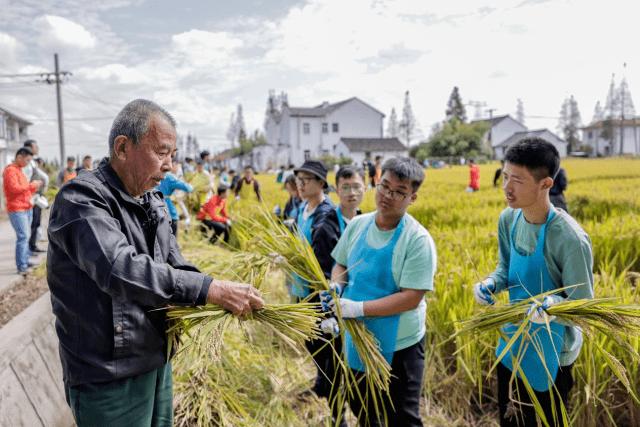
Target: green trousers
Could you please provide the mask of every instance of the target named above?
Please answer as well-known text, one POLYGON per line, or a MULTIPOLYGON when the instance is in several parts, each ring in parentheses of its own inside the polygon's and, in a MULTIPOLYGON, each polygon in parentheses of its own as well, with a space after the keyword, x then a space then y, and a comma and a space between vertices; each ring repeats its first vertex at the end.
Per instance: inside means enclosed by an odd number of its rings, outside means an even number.
POLYGON ((173 426, 173 411, 172 368, 170 362, 162 367, 141 375, 104 383, 83 384, 72 387, 65 387, 66 400, 71 408, 78 427, 100 427, 104 426, 115 427, 158 427, 173 426))

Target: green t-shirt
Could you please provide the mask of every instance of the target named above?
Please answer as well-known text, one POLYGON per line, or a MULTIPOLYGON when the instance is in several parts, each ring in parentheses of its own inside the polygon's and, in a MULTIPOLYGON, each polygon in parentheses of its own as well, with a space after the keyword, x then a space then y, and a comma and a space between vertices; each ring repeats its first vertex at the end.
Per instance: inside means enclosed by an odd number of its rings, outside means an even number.
MULTIPOLYGON (((572 300, 589 298, 593 298, 593 256, 591 242, 589 236, 571 216, 563 210, 555 209, 556 213, 547 226, 544 249, 544 258, 549 275, 556 288, 579 285, 567 290, 567 298, 572 300)), ((511 232, 513 225, 521 210, 508 208, 501 213, 499 220, 499 263, 495 271, 488 276, 496 281, 496 294, 506 290, 510 257, 511 232)), ((529 224, 521 214, 516 225, 514 236, 515 246, 519 253, 526 256, 535 253, 538 235, 543 224, 529 224)), ((582 334, 580 329, 558 319, 557 322, 566 325, 560 364, 566 366, 574 362, 578 356, 582 343, 582 334)))
MULTIPOLYGON (((398 289, 404 288, 430 291, 434 289, 433 281, 437 263, 437 254, 435 244, 428 231, 409 214, 404 214, 405 224, 394 249, 391 262, 392 272, 398 289)), ((412 310, 401 313, 396 341, 395 352, 415 344, 420 341, 426 332, 425 318, 426 314, 426 302, 424 297, 418 307, 412 310)), ((346 267, 348 257, 369 221, 377 212, 373 212, 354 217, 345 230, 338 243, 331 254, 337 263, 346 267)), ((380 248, 386 245, 393 237, 395 229, 387 231, 380 231, 374 221, 369 228, 366 238, 367 244, 374 248, 380 248)))

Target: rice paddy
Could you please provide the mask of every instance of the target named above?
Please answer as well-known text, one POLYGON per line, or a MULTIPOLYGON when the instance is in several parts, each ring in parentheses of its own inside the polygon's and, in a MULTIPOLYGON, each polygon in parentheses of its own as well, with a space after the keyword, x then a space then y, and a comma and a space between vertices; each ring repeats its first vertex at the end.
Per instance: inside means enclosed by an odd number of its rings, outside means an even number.
MULTIPOLYGON (((497 262, 497 223, 499 214, 506 206, 501 189, 492 186, 493 174, 499 164, 481 165, 481 190, 471 194, 464 192, 468 179, 468 167, 460 166, 437 170, 429 169, 416 201, 407 211, 427 228, 435 240, 438 252, 438 269, 435 280, 435 291, 427 294, 427 337, 423 391, 423 419, 426 426, 497 426, 496 384, 494 366, 499 330, 492 328, 451 338, 462 329, 461 322, 481 316, 489 310, 476 304, 472 292, 472 285, 493 271, 497 262)), ((218 360, 204 353, 184 351, 174 359, 174 377, 176 425, 275 426, 329 426, 330 412, 324 400, 301 401, 295 396, 311 386, 316 370, 302 345, 296 350, 267 324, 248 322, 230 322, 224 331, 218 360)), ((617 306, 636 306, 640 304, 638 285, 640 266, 640 159, 617 158, 613 159, 569 159, 562 162, 570 183, 565 195, 571 213, 591 237, 594 251, 594 296, 617 306)), ((615 338, 592 327, 592 334, 587 336, 573 372, 576 383, 571 393, 568 415, 571 425, 578 427, 607 426, 627 427, 640 425, 640 404, 632 397, 640 395, 640 378, 637 355, 640 340, 629 327, 615 338), (607 359, 607 353, 615 358, 627 374, 623 381, 607 359)), ((180 243, 186 258, 213 277, 248 282, 257 268, 271 268, 260 284, 265 301, 270 304, 289 303, 282 270, 262 256, 235 251, 240 245, 234 232, 230 247, 213 246, 194 230, 181 234, 180 243)), ((275 184, 275 175, 257 175, 266 204, 262 207, 270 212, 276 203, 283 207, 288 196, 280 184, 275 184)), ((237 224, 258 214, 257 200, 234 200, 231 196, 228 200, 228 211, 237 224)), ((369 190, 361 207, 363 213, 375 210, 373 191, 369 190)), ((506 305, 506 295, 501 295, 496 305, 506 305)), ((353 414, 348 414, 349 425, 356 426, 353 414)))

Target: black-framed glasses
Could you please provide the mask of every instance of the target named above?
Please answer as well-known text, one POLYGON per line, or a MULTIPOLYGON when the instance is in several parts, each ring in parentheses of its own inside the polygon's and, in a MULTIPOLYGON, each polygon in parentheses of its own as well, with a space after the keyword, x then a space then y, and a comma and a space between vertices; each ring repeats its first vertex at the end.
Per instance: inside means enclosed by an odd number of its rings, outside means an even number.
POLYGON ((303 185, 307 185, 311 182, 319 179, 316 177, 300 177, 296 176, 296 181, 305 184, 303 185))
POLYGON ((394 191, 392 190, 388 187, 382 184, 378 184, 376 185, 377 191, 378 191, 384 196, 385 196, 389 195, 393 200, 398 201, 402 201, 408 197, 410 196, 398 191, 394 191))

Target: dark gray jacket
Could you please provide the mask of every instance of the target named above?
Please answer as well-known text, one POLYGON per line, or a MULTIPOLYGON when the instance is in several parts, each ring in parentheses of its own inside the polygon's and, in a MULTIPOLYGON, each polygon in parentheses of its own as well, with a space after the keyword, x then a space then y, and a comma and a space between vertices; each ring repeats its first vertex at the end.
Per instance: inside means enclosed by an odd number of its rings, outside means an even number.
POLYGON ((146 193, 140 202, 131 197, 105 157, 96 170, 84 171, 61 187, 50 213, 47 276, 59 340, 64 382, 68 387, 84 383, 111 381, 145 373, 164 365, 168 359, 165 311, 151 311, 169 304, 180 305, 204 304, 211 280, 183 259, 170 228, 171 219, 161 194, 157 191, 146 193))

